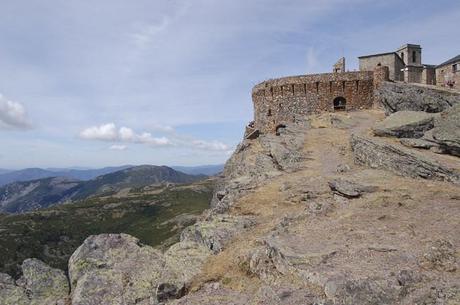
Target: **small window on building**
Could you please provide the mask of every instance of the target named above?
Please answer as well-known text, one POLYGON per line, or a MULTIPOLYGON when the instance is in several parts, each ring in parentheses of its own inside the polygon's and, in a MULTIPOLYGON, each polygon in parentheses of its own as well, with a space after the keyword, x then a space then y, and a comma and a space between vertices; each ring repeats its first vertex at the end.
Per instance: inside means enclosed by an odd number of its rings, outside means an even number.
POLYGON ((458 71, 458 64, 454 64, 452 67, 452 72, 455 73, 458 71))
POLYGON ((267 116, 272 116, 272 112, 271 109, 268 109, 267 116))
POLYGON ((401 53, 401 58, 404 63, 404 53, 401 53))
POLYGON ((416 61, 416 51, 412 51, 412 62, 415 63, 416 61))

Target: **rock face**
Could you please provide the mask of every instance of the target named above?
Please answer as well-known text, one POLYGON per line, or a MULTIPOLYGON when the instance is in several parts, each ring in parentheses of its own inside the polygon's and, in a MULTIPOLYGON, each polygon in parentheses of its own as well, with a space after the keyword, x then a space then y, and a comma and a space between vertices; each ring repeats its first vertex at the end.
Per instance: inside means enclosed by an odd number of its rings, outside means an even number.
POLYGON ((301 151, 305 139, 305 135, 301 131, 308 127, 301 124, 298 125, 293 124, 279 129, 277 135, 269 134, 261 134, 255 139, 244 139, 238 146, 233 154, 227 162, 222 176, 216 187, 211 206, 215 212, 223 213, 226 212, 233 202, 268 179, 272 178, 279 175, 284 171, 295 171, 300 169, 300 164, 305 157, 301 151))
POLYGON ((108 304, 151 304, 156 298, 156 290, 161 278, 166 276, 163 273, 165 262, 160 252, 151 247, 140 244, 139 240, 126 234, 103 234, 105 235, 90 236, 75 252, 69 260, 69 274, 72 291, 72 305, 108 304))
POLYGON ((68 300, 69 288, 68 280, 64 272, 50 267, 44 263, 36 259, 26 259, 22 265, 23 276, 15 283, 12 278, 5 274, 0 274, 0 304, 5 305, 65 305, 68 300))
POLYGON ((251 218, 245 217, 234 217, 226 215, 218 215, 212 217, 210 220, 199 222, 185 229, 181 235, 181 241, 193 241, 204 246, 215 254, 216 254, 223 250, 226 243, 233 238, 236 234, 240 233, 254 224, 254 222, 251 218))
POLYGON ((36 259, 28 259, 23 262, 22 266, 23 276, 18 280, 18 284, 25 288, 30 294, 30 298, 32 299, 31 304, 59 304, 65 301, 69 293, 69 282, 64 272, 50 267, 44 263, 36 259))
POLYGON ((387 114, 405 110, 412 111, 421 111, 433 113, 441 112, 454 105, 460 103, 460 94, 452 92, 424 87, 412 84, 408 84, 385 82, 382 85, 376 93, 378 99, 379 99, 387 114))
POLYGON ((399 111, 389 116, 381 122, 377 123, 373 128, 374 134, 378 136, 392 136, 400 138, 420 138, 428 130, 433 128, 434 126, 435 115, 429 113, 418 111, 399 111))
POLYGON ((440 119, 436 123, 435 127, 432 132, 432 136, 435 142, 440 145, 441 149, 453 155, 460 156, 460 104, 457 105, 447 110, 442 114, 440 119))
POLYGON ((337 179, 333 180, 328 183, 331 190, 345 197, 352 198, 358 197, 362 195, 363 193, 367 192, 371 192, 375 191, 376 187, 362 185, 354 182, 343 179, 337 179))
POLYGON ((9 276, 8 274, 0 273, 0 304, 5 305, 30 305, 30 300, 27 295, 26 290, 21 287, 15 285, 14 279, 9 276))
POLYGON ((375 168, 385 169, 401 175, 416 178, 432 179, 442 181, 448 181, 453 183, 460 184, 460 172, 456 169, 441 164, 406 148, 396 146, 392 144, 368 137, 353 135, 351 138, 351 145, 354 158, 356 163, 369 166, 375 168))
POLYGON ((428 141, 423 139, 403 138, 400 141, 401 144, 407 147, 415 148, 428 149, 432 148, 433 147, 438 147, 438 145, 436 143, 428 141))
POLYGON ((106 234, 89 237, 74 253, 69 262, 69 273, 72 289, 72 305, 121 304, 155 304, 182 297, 186 293, 189 282, 201 271, 201 267, 209 256, 222 250, 225 243, 250 222, 246 220, 220 216, 219 220, 198 223, 184 231, 182 241, 171 246, 164 254, 152 247, 141 244, 138 239, 126 234, 106 234))

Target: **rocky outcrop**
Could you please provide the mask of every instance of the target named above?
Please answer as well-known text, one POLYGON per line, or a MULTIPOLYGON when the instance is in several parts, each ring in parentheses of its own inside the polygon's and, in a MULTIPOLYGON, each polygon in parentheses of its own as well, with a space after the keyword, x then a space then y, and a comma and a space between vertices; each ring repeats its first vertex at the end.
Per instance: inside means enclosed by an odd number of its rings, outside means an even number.
POLYGON ((376 93, 377 98, 381 103, 387 114, 405 110, 410 111, 421 111, 433 113, 441 112, 454 105, 460 103, 460 94, 439 89, 435 89, 412 84, 384 82, 376 93))
POLYGON ((164 273, 165 261, 160 252, 148 246, 143 245, 134 237, 124 234, 103 234, 87 238, 81 246, 74 252, 69 261, 69 274, 72 291, 72 305, 108 304, 151 304, 156 298, 156 289, 161 280, 169 275, 164 273))
POLYGON ((351 140, 351 145, 355 162, 364 165, 374 168, 389 170, 400 175, 416 178, 432 179, 442 181, 448 181, 453 183, 460 184, 460 173, 458 169, 449 167, 409 149, 374 138, 356 135, 352 135, 351 140))
POLYGON ((211 204, 214 212, 221 213, 226 212, 233 202, 265 181, 279 175, 284 172, 291 172, 301 169, 301 163, 305 158, 301 151, 303 147, 305 136, 302 130, 306 129, 306 125, 298 124, 293 124, 279 129, 276 135, 270 134, 261 134, 255 139, 245 139, 238 146, 230 158, 226 163, 223 174, 220 178, 216 186, 214 195, 211 204))
POLYGON ((226 215, 217 215, 208 220, 197 223, 185 229, 181 235, 181 242, 190 241, 195 242, 204 246, 215 254, 216 254, 223 250, 225 244, 229 241, 236 235, 255 224, 254 221, 248 217, 238 217, 226 215))
POLYGON ((253 223, 249 218, 220 215, 206 221, 199 222, 189 227, 182 233, 181 241, 170 247, 164 254, 149 246, 141 244, 138 239, 126 234, 104 234, 90 237, 75 251, 69 262, 69 274, 72 291, 72 305, 111 304, 154 304, 181 297, 186 293, 188 286, 194 277, 201 271, 201 267, 209 256, 223 250, 226 243, 232 238, 253 223))
POLYGON ((44 263, 36 259, 26 259, 22 265, 23 276, 15 282, 9 275, 4 274, 0 274, 0 304, 5 305, 64 305, 68 303, 69 285, 68 280, 64 272, 50 267, 44 263))
POLYGON ((438 147, 439 145, 433 142, 428 141, 423 139, 403 138, 400 141, 401 144, 407 147, 425 149, 429 149, 433 147, 438 147))
POLYGON ((342 196, 349 198, 353 198, 360 197, 364 193, 373 192, 377 189, 376 187, 363 185, 355 182, 343 179, 334 179, 328 183, 332 191, 342 196))
POLYGON ((435 127, 432 132, 432 137, 435 143, 437 143, 440 147, 440 148, 446 152, 460 157, 460 104, 448 109, 441 115, 440 119, 436 121, 435 127))
POLYGON ((0 304, 5 305, 30 305, 30 300, 27 294, 25 289, 16 285, 14 279, 10 276, 8 274, 0 273, 0 304))
POLYGON ((422 137, 424 133, 434 127, 435 114, 418 111, 399 111, 389 116, 382 121, 377 123, 373 128, 374 134, 378 136, 392 136, 400 138, 418 138, 422 137))

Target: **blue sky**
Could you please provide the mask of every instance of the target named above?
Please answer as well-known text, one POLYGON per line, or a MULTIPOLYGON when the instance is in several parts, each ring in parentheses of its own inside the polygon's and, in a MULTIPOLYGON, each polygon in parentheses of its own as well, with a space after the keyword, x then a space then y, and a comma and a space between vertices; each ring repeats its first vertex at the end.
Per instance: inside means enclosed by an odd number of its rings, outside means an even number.
POLYGON ((460 2, 456 1, 278 0, 140 0, 132 1, 110 0, 76 1, 0 0, 0 168, 89 166, 93 167, 126 164, 143 164, 190 165, 223 163, 241 139, 245 123, 252 120, 251 87, 265 79, 283 76, 330 71, 333 63, 341 56, 346 56, 349 70, 357 69, 357 56, 394 50, 404 43, 415 43, 423 45, 423 63, 436 64, 459 54, 458 23, 460 16, 460 2))

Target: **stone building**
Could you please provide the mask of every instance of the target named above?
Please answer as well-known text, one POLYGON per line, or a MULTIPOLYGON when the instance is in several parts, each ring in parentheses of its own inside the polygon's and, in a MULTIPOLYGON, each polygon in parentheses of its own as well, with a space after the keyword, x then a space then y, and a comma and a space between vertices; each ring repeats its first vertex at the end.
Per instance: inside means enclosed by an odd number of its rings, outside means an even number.
POLYGON ((438 66, 422 64, 422 49, 420 45, 406 44, 393 52, 383 53, 358 57, 360 71, 346 72, 345 58, 340 58, 333 66, 333 73, 329 73, 294 76, 268 80, 257 85, 253 88, 252 95, 255 118, 247 127, 246 138, 255 138, 261 133, 278 133, 279 129, 294 122, 303 121, 308 115, 325 111, 345 111, 371 108, 379 102, 373 92, 385 81, 398 81, 435 85, 437 78, 441 83, 450 84, 456 88, 460 87, 460 55, 449 60, 438 66))
POLYGON ((452 58, 437 66, 436 67, 436 80, 438 85, 443 86, 449 87, 457 89, 460 89, 460 55, 456 55, 458 56, 452 58))
POLYGON ((412 44, 405 44, 395 51, 393 52, 361 56, 359 58, 359 67, 361 71, 372 71, 377 66, 386 66, 389 68, 390 80, 397 81, 402 81, 410 83, 419 83, 431 85, 436 85, 435 66, 431 65, 422 64, 422 49, 420 45, 412 44))
POLYGON ((374 90, 383 81, 388 80, 388 68, 383 66, 378 67, 373 71, 345 72, 344 60, 341 69, 334 73, 327 73, 286 77, 264 81, 253 88, 252 95, 255 117, 245 134, 249 137, 256 131, 263 133, 277 133, 280 128, 292 123, 304 120, 308 115, 321 112, 345 111, 372 108, 374 104, 374 90))

